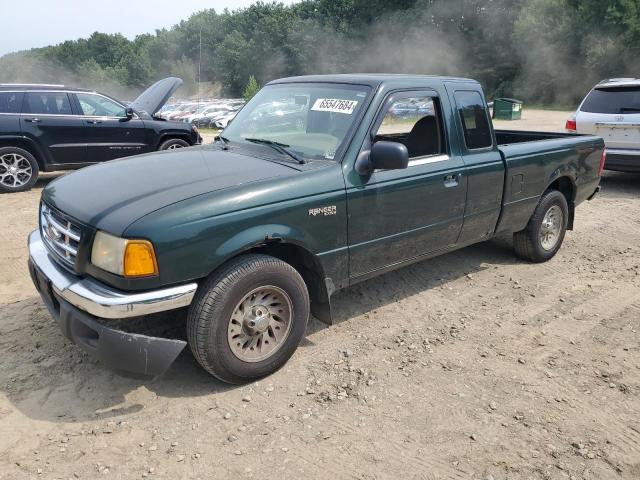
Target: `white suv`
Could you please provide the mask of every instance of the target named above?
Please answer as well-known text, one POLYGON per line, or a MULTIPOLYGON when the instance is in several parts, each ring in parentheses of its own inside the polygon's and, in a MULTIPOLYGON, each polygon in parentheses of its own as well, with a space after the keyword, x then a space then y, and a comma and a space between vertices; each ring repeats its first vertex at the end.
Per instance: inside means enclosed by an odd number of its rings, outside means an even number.
POLYGON ((606 156, 605 169, 626 172, 640 172, 640 79, 630 78, 616 78, 603 81, 594 87, 587 95, 580 105, 577 111, 566 123, 567 130, 585 134, 593 134, 603 138, 606 146, 606 156))

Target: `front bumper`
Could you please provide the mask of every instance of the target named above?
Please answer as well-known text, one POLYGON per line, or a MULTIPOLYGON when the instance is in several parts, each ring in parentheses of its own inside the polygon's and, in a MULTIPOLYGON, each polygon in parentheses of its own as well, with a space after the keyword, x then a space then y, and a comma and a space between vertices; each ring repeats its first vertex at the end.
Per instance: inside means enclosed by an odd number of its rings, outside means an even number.
POLYGON ((139 376, 152 377, 162 374, 173 362, 186 345, 184 341, 130 333, 111 327, 105 319, 118 319, 142 316, 188 306, 191 302, 197 288, 195 283, 153 291, 134 293, 119 291, 89 278, 79 278, 67 272, 51 260, 37 230, 29 235, 29 271, 35 286, 47 307, 65 335, 72 341, 114 370, 139 376))
POLYGON ((30 259, 51 283, 53 291, 59 296, 81 310, 98 317, 110 319, 118 319, 151 314, 183 307, 190 305, 198 285, 193 283, 158 290, 132 293, 114 289, 93 279, 76 277, 60 267, 50 258, 42 239, 39 231, 35 230, 30 234, 28 242, 30 259))

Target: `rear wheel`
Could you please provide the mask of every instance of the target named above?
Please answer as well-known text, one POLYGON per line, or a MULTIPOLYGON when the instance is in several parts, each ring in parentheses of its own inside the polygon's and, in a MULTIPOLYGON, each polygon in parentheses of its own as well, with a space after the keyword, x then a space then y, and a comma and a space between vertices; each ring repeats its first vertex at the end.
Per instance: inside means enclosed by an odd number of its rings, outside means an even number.
POLYGON ((26 150, 16 147, 0 147, 0 191, 5 193, 25 191, 31 189, 37 180, 39 171, 38 163, 33 155, 26 150))
POLYGON ((566 231, 569 218, 567 200, 561 192, 555 190, 545 191, 527 226, 524 230, 514 233, 514 246, 516 254, 521 258, 534 262, 543 262, 551 259, 561 247, 566 231))
POLYGON ((187 327, 188 340, 194 356, 204 369, 219 379, 229 383, 241 383, 263 377, 274 372, 284 365, 296 349, 304 334, 309 316, 309 295, 304 280, 292 266, 276 258, 264 255, 245 255, 232 261, 220 271, 214 274, 200 287, 188 314, 187 327))
POLYGON ((163 150, 173 150, 175 149, 188 147, 191 145, 184 140, 180 139, 169 139, 164 142, 159 146, 158 150, 162 151, 163 150))

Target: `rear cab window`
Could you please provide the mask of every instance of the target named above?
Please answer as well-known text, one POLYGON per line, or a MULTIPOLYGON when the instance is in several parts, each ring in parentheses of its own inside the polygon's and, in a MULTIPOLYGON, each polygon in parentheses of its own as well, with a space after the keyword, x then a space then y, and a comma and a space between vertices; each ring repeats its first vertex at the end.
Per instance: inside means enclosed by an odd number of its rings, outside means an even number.
POLYGON ((0 92, 0 113, 20 113, 20 109, 22 97, 23 94, 20 92, 0 92))
POLYGON ((454 95, 463 128, 465 143, 468 150, 473 150, 489 148, 493 146, 493 139, 487 110, 482 97, 478 91, 456 91, 454 95))
POLYGON ((627 87, 621 87, 597 88, 593 90, 588 94, 580 108, 580 111, 589 113, 612 114, 640 113, 640 86, 629 86, 627 87))
POLYGON ((441 111, 438 98, 426 93, 409 92, 393 95, 388 102, 379 126, 375 130, 374 141, 391 141, 404 144, 407 148, 411 165, 411 160, 423 157, 440 155, 446 153, 441 111))

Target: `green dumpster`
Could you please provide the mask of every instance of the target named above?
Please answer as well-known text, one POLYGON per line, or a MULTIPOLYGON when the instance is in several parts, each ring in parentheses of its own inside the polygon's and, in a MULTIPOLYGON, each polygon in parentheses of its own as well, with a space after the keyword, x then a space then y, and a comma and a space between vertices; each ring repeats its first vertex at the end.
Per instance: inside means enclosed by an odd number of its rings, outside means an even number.
POLYGON ((523 102, 519 100, 508 98, 499 98, 494 100, 493 113, 493 118, 501 120, 521 120, 523 102))

